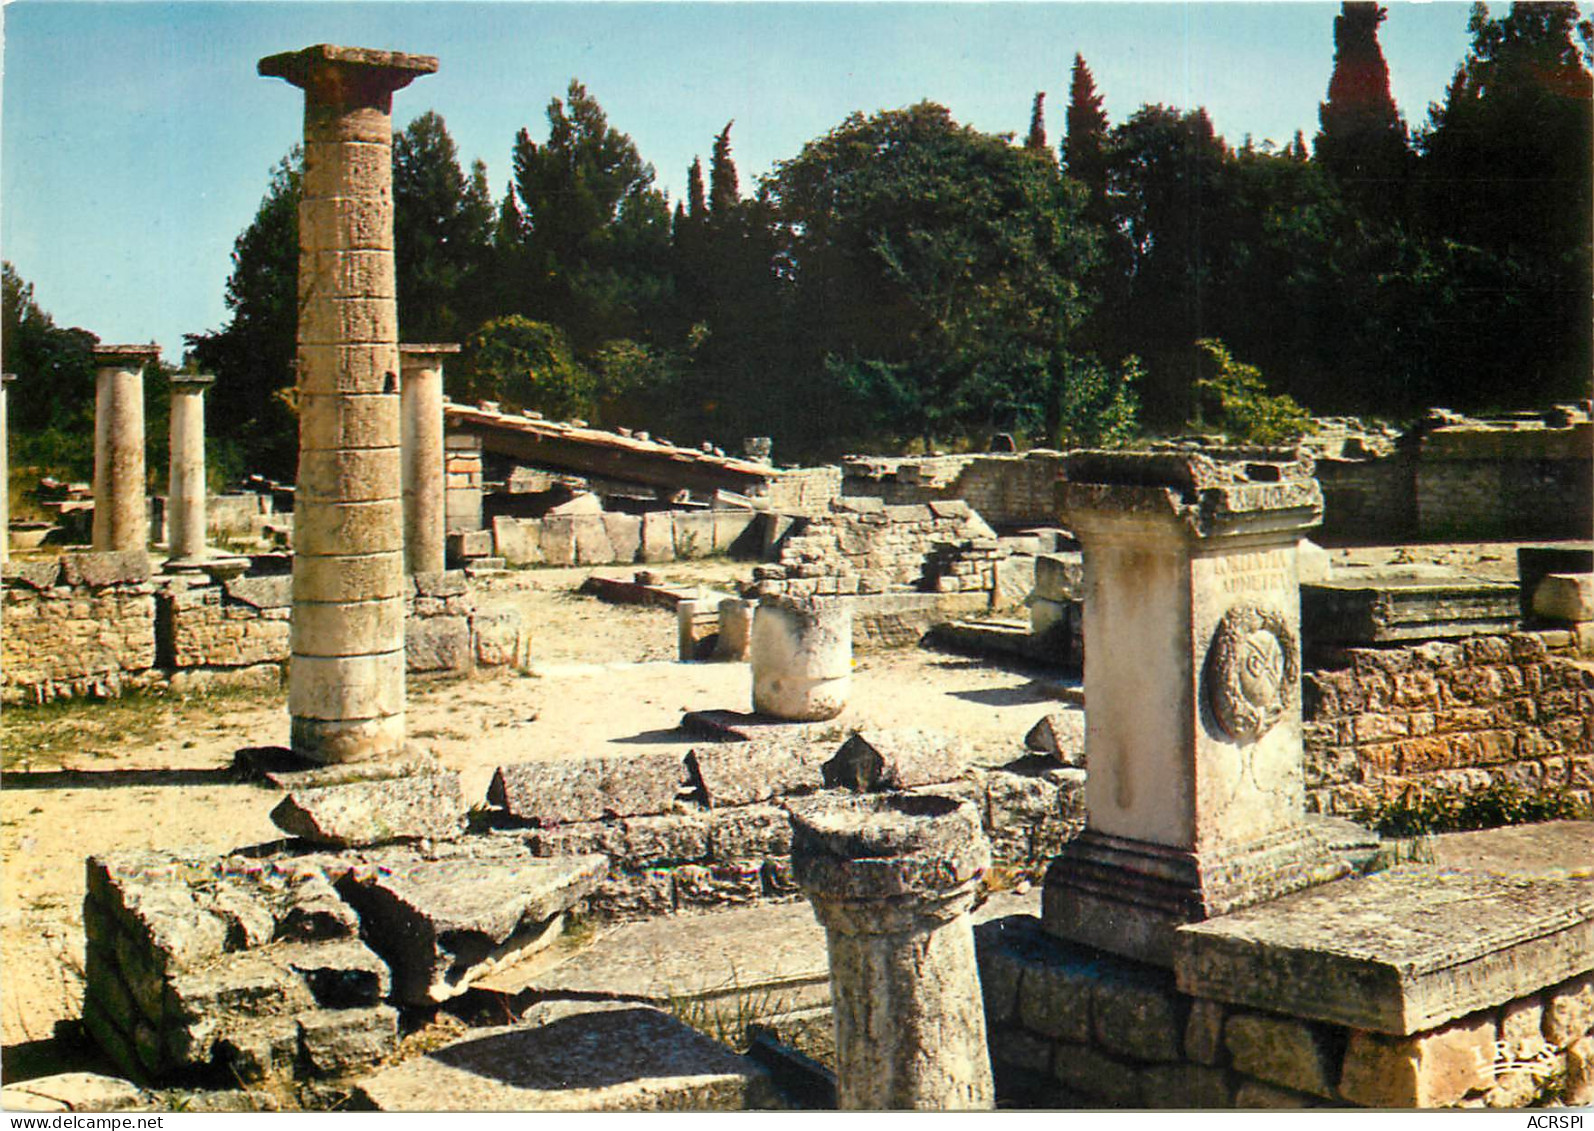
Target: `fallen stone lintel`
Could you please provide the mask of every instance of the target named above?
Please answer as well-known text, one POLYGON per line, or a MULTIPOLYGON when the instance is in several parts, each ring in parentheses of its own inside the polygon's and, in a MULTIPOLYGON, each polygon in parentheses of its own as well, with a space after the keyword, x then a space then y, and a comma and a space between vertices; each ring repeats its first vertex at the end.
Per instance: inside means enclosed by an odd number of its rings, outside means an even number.
POLYGON ((607 859, 600 854, 547 860, 485 861, 465 859, 425 861, 394 869, 370 869, 351 872, 339 885, 340 892, 359 913, 366 937, 393 969, 394 998, 402 1002, 425 1005, 443 1001, 464 992, 474 979, 519 958, 546 941, 556 918, 592 891, 607 872, 607 859))
POLYGON ((644 1006, 585 1009, 536 1025, 491 1029, 377 1072, 357 1085, 353 1107, 386 1111, 671 1111, 767 1109, 780 1106, 768 1074, 748 1058, 737 1055, 663 1011, 644 1006))
POLYGON ((1481 1009, 1497 1006, 1594 968, 1594 885, 1582 880, 1491 876, 1407 864, 1384 872, 1327 885, 1177 930, 1174 946, 1179 989, 1187 994, 1400 1036, 1413 1034, 1481 1009))
POLYGON ((465 830, 465 806, 458 773, 451 771, 430 771, 373 780, 361 780, 294 790, 271 811, 271 820, 283 831, 317 844, 335 846, 366 846, 408 839, 454 839, 465 830))
POLYGON ((604 818, 653 815, 671 810, 688 783, 683 757, 671 754, 643 754, 634 756, 552 760, 498 767, 488 790, 489 803, 504 809, 509 817, 537 825, 553 825, 604 818))

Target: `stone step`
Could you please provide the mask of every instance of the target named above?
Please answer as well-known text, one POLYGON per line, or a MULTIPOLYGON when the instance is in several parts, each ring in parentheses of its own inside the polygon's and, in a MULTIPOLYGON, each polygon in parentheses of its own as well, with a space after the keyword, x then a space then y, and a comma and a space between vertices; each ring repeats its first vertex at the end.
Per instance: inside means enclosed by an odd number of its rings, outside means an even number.
MULTIPOLYGON (((542 963, 503 969, 476 981, 475 989, 496 996, 517 1015, 535 1001, 569 999, 604 999, 679 1006, 690 1002, 695 1012, 753 1020, 829 1003, 829 972, 825 936, 806 901, 671 916, 617 927, 551 968, 542 963)), ((1038 913, 1039 890, 995 893, 972 915, 976 922, 1011 914, 1038 913)))
POLYGON ((610 1003, 568 1007, 535 1023, 487 1030, 379 1071, 356 1085, 350 1107, 364 1110, 434 1112, 545 1111, 704 1111, 765 1110, 783 1106, 769 1074, 751 1059, 740 1056, 664 1012, 646 1005, 610 1003))

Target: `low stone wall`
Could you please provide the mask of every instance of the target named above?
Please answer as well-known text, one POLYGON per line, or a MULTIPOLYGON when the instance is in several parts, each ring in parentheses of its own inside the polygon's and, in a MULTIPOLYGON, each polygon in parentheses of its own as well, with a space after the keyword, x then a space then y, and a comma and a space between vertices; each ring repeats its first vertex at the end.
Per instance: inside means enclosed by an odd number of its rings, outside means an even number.
MULTIPOLYGON (((5 631, 0 695, 7 704, 81 697, 111 698, 133 689, 199 692, 226 687, 278 687, 289 656, 290 576, 240 576, 217 582, 202 574, 152 575, 147 555, 82 553, 47 560, 6 563, 3 585, 5 631)), ((460 673, 523 662, 526 645, 517 612, 477 609, 462 572, 412 577, 407 598, 406 656, 410 673, 460 673)))
POLYGON ((1415 471, 1415 488, 1418 531, 1425 538, 1586 538, 1594 520, 1594 426, 1586 420, 1560 428, 1521 424, 1511 427, 1454 426, 1436 429, 1423 436, 1415 471))
POLYGON ((789 514, 822 514, 843 492, 843 473, 839 466, 828 465, 819 467, 785 469, 769 479, 760 500, 772 511, 789 514))
POLYGON ((655 511, 639 515, 610 512, 599 514, 548 516, 538 519, 497 516, 492 522, 494 552, 509 565, 600 565, 667 562, 727 554, 755 558, 761 555, 763 535, 762 526, 769 516, 756 510, 655 511))
POLYGON ((1020 454, 995 453, 896 459, 853 457, 844 462, 843 492, 847 496, 873 496, 893 505, 922 504, 934 501, 964 500, 991 524, 1002 528, 1055 523, 1057 512, 1055 486, 1061 473, 1062 453, 1039 449, 1020 454))
MULTIPOLYGON (((703 743, 686 756, 658 755, 531 764, 500 768, 488 797, 501 827, 525 828, 528 847, 540 858, 602 853, 611 859, 610 875, 587 900, 592 913, 606 919, 622 920, 797 896, 790 869, 790 823, 782 802, 841 784, 828 778, 825 763, 860 738, 843 741, 833 727, 784 725, 782 737, 703 743)), ((955 741, 918 732, 863 732, 862 737, 904 768, 888 784, 971 800, 979 810, 999 866, 1035 875, 1084 826, 1084 772, 1036 755, 1002 768, 970 767, 955 741)))
POLYGON ((1586 974, 1420 1033, 1395 1036, 1234 1006, 1179 992, 1172 972, 1070 945, 1045 935, 1034 917, 1009 917, 975 929, 992 1060, 1002 1106, 1159 1108, 1450 1107, 1520 1107, 1557 1080, 1564 1086, 1563 1101, 1574 1105, 1594 1101, 1594 974, 1586 974))
POLYGON ((988 591, 994 585, 994 560, 999 549, 998 538, 981 517, 961 500, 894 506, 873 497, 838 499, 828 514, 797 523, 779 544, 779 562, 754 568, 757 595, 844 595, 881 593, 896 589, 917 589, 941 592, 988 591), (991 561, 975 561, 988 552, 991 561))
POLYGON ((1312 534, 1313 538, 1324 542, 1372 540, 1391 542, 1415 537, 1418 529, 1415 484, 1412 461, 1406 452, 1387 454, 1369 454, 1360 458, 1318 458, 1315 470, 1324 498, 1322 525, 1312 534))
POLYGON ((1303 676, 1304 760, 1309 810, 1344 816, 1412 791, 1439 789, 1472 792, 1506 781, 1533 791, 1564 788, 1585 802, 1594 800, 1594 668, 1577 662, 1574 635, 1565 631, 1539 631, 1403 647, 1343 649, 1333 656, 1337 667, 1310 671, 1303 676))
POLYGON ((4 571, 3 610, 4 631, 0 635, 0 682, 6 702, 88 696, 103 698, 146 684, 156 663, 156 585, 152 583, 148 556, 130 553, 101 554, 69 553, 55 559, 7 562, 4 571))

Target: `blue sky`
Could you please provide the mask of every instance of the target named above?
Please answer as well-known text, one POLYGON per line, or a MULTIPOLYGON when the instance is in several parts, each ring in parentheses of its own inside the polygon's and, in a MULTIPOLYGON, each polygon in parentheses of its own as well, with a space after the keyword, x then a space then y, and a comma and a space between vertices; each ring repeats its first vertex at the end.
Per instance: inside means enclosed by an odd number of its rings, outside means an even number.
MULTIPOLYGON (((231 246, 257 210, 271 168, 301 136, 302 95, 285 83, 255 76, 258 57, 323 41, 438 55, 441 69, 395 96, 395 127, 432 108, 444 116, 464 160, 485 159, 496 198, 507 184, 512 136, 523 126, 544 137, 546 104, 578 76, 657 170, 660 185, 679 198, 694 154, 707 158, 714 134, 733 118, 732 144, 744 188, 855 110, 870 112, 929 98, 946 104, 958 120, 991 131, 1025 131, 1034 92, 1047 90, 1049 138, 1061 139, 1072 56, 1084 53, 1115 125, 1145 102, 1209 108, 1219 131, 1235 145, 1247 134, 1286 143, 1298 128, 1311 138, 1332 67, 1332 25, 1338 3, 662 3, 288 2, 16 0, 4 7, 3 105, 0 109, 0 251, 35 288, 35 298, 61 324, 82 326, 109 342, 158 340, 172 363, 180 360, 183 333, 220 327, 231 246)), ((1393 3, 1380 33, 1398 105, 1415 126, 1439 98, 1467 47, 1465 3, 1393 3)))

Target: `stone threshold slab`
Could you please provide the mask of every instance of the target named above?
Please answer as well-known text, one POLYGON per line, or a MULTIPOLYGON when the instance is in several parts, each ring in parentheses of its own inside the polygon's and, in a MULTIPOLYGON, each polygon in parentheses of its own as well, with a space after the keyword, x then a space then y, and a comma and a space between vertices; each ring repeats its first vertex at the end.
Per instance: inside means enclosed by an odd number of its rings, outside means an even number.
POLYGON ((1458 872, 1426 865, 1404 865, 1390 870, 1326 885, 1177 930, 1174 969, 1179 989, 1186 994, 1394 1035, 1410 1035, 1484 1008, 1493 1007, 1594 968, 1594 880, 1458 872))

